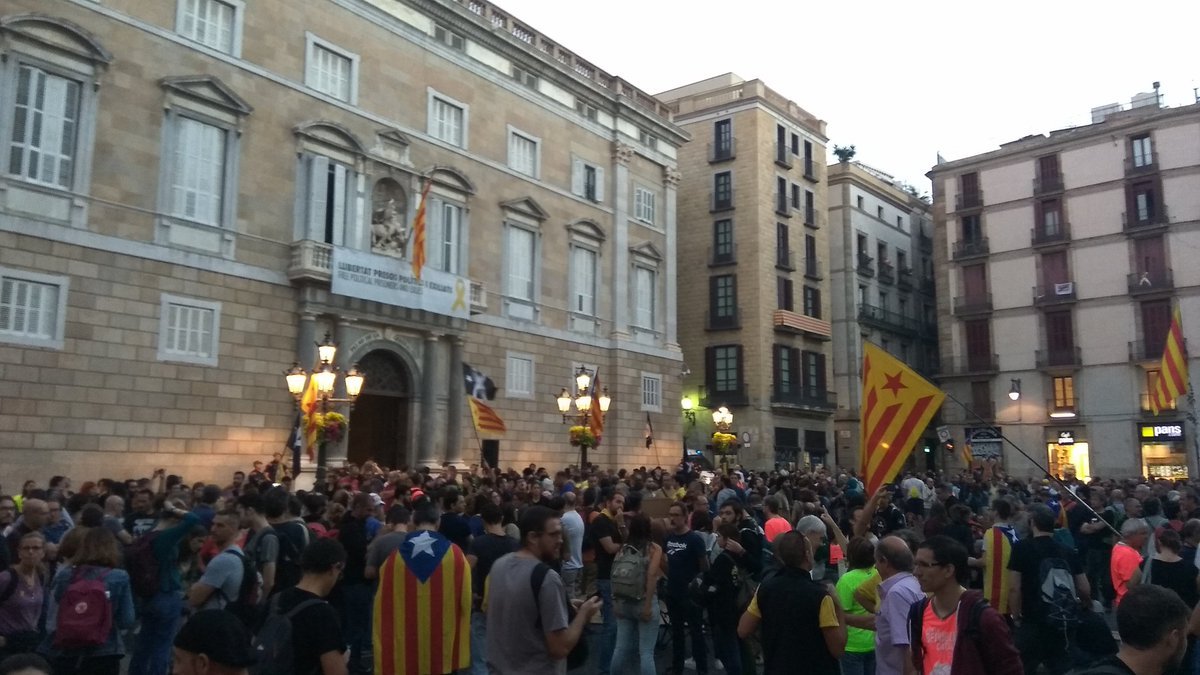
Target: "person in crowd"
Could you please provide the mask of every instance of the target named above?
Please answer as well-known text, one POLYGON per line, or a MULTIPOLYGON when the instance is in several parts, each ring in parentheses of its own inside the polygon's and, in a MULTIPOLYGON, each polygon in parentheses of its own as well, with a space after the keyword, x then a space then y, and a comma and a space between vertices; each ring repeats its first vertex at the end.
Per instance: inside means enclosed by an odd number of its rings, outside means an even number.
MULTIPOLYGON (((617 637, 612 659, 611 671, 628 672, 622 667, 635 652, 638 656, 641 675, 656 675, 654 652, 660 621, 657 585, 664 564, 662 547, 652 539, 650 518, 642 513, 637 513, 628 519, 628 532, 622 555, 636 554, 646 559, 645 581, 643 597, 639 599, 615 598, 615 612, 617 619, 617 637)), ((706 664, 697 662, 698 673, 707 673, 706 664)))
POLYGON ((302 575, 300 560, 303 552, 314 537, 305 525, 301 515, 303 507, 298 498, 291 494, 283 486, 270 488, 263 496, 262 503, 267 525, 275 535, 277 542, 277 552, 273 583, 268 593, 264 576, 264 600, 295 585, 302 575))
POLYGON ((350 650, 349 669, 351 673, 366 672, 369 667, 367 663, 371 653, 371 604, 373 589, 365 575, 366 565, 366 553, 369 540, 367 533, 367 521, 374 507, 369 493, 360 492, 353 495, 350 502, 351 508, 341 519, 337 536, 346 551, 346 567, 340 588, 341 596, 342 625, 350 650))
POLYGON ((875 551, 875 565, 881 580, 879 587, 880 610, 876 618, 875 650, 876 654, 876 672, 880 675, 905 675, 910 642, 907 626, 908 611, 912 604, 924 598, 919 583, 913 575, 914 555, 908 543, 900 536, 893 535, 882 538, 875 551))
POLYGON ((180 542, 178 564, 184 598, 188 595, 192 586, 200 579, 205 569, 200 558, 200 552, 209 534, 201 525, 195 525, 186 538, 180 542))
POLYGON ((919 544, 914 563, 915 575, 922 589, 929 597, 913 604, 908 615, 912 665, 917 673, 936 673, 948 675, 1020 675, 1024 672, 1020 655, 1016 649, 1004 617, 984 601, 982 592, 964 588, 969 579, 968 551, 958 541, 942 534, 919 544))
POLYGON ((569 617, 568 604, 561 578, 552 566, 561 554, 562 525, 559 516, 549 508, 532 505, 522 513, 519 523, 522 547, 517 552, 504 556, 493 565, 487 586, 484 608, 487 618, 487 658, 489 671, 495 675, 565 675, 568 655, 583 638, 585 628, 600 610, 603 600, 594 595, 582 601, 573 619, 569 617))
POLYGON ((486 581, 495 562, 505 555, 517 551, 521 544, 507 536, 502 525, 503 513, 499 506, 488 502, 481 506, 481 515, 484 525, 483 535, 472 539, 467 560, 472 569, 472 604, 471 627, 472 671, 475 675, 488 675, 486 653, 486 631, 487 617, 483 614, 482 607, 486 581))
POLYGON ((364 575, 365 579, 373 582, 377 580, 379 569, 389 556, 398 550, 407 535, 411 518, 411 512, 400 503, 396 503, 388 509, 385 519, 386 530, 372 539, 368 546, 365 564, 364 575))
MULTIPOLYGON (((718 553, 701 576, 701 591, 699 600, 689 597, 689 601, 698 602, 707 612, 715 657, 728 675, 742 675, 741 651, 737 635, 737 625, 740 617, 737 599, 740 577, 734 557, 724 549, 729 541, 737 542, 740 536, 737 526, 723 522, 718 528, 716 546, 718 553)), ((699 630, 693 630, 692 635, 693 644, 703 645, 703 633, 699 630)), ((683 634, 682 629, 671 639, 677 644, 682 642, 683 634)), ((704 662, 706 658, 704 651, 698 651, 699 659, 704 662)), ((681 503, 672 508, 684 509, 681 503)), ((678 517, 686 523, 687 516, 678 517)), ((708 562, 707 554, 701 560, 708 562)), ((672 514, 671 518, 674 523, 676 516, 672 514)), ((699 622, 699 610, 695 618, 699 622)))
POLYGON ((198 612, 191 616, 179 631, 173 642, 173 675, 249 675, 248 667, 257 663, 252 650, 249 632, 241 621, 229 611, 213 609, 198 612))
POLYGON ((246 570, 242 562, 246 555, 237 542, 241 517, 238 511, 228 510, 219 513, 213 518, 212 537, 219 550, 219 554, 209 562, 202 576, 190 589, 188 595, 188 605, 195 610, 222 609, 238 599, 246 570))
POLYGON ((423 499, 413 508, 412 527, 396 554, 389 557, 379 571, 379 591, 374 600, 374 620, 371 624, 375 675, 394 675, 418 672, 434 674, 449 673, 470 667, 470 625, 472 574, 464 552, 438 531, 440 515, 435 502, 423 499), (409 620, 413 616, 437 617, 437 621, 417 622, 409 620))
POLYGON ((264 496, 255 492, 244 494, 239 498, 237 510, 240 514, 240 526, 247 531, 243 552, 262 579, 262 598, 268 598, 272 593, 276 585, 280 545, 280 538, 268 522, 264 505, 264 496))
MULTIPOLYGON (((1150 528, 1142 518, 1130 517, 1121 524, 1121 540, 1113 547, 1110 564, 1110 572, 1114 595, 1114 608, 1119 605, 1143 560, 1142 551, 1147 539, 1150 535, 1150 528)), ((1129 504, 1125 507, 1129 513, 1129 504)))
POLYGON ((612 564, 624 541, 622 533, 625 527, 624 515, 625 497, 623 493, 615 490, 602 494, 603 508, 591 523, 590 534, 596 555, 597 572, 596 587, 603 602, 601 613, 603 624, 598 645, 598 674, 608 675, 612 652, 615 648, 616 634, 616 626, 611 581, 612 564))
POLYGON ((1178 533, 1170 528, 1164 528, 1157 536, 1159 549, 1154 555, 1142 561, 1137 569, 1133 572, 1128 584, 1132 586, 1141 583, 1150 583, 1175 591, 1189 608, 1195 608, 1200 597, 1200 572, 1191 561, 1185 561, 1181 556, 1182 541, 1178 533))
MULTIPOLYGON (((704 638, 702 608, 698 606, 689 592, 689 586, 695 578, 709 568, 709 560, 706 543, 701 535, 689 529, 686 508, 682 503, 674 503, 667 509, 671 527, 665 541, 667 572, 666 592, 664 597, 668 610, 672 640, 672 666, 676 672, 683 672, 687 645, 686 636, 689 630, 691 636, 692 658, 698 667, 707 667, 707 650, 704 638)), ((725 554, 728 560, 733 561, 732 554, 725 554)), ((730 527, 736 531, 736 525, 731 523, 730 527)))
MULTIPOLYGON (((28 497, 24 500, 20 518, 9 531, 5 538, 9 562, 19 560, 18 552, 20 541, 24 535, 33 532, 41 532, 50 522, 48 504, 42 499, 28 497)), ((58 549, 51 544, 47 552, 47 558, 52 559, 56 557, 53 553, 58 549)))
POLYGON ((845 652, 841 660, 842 675, 875 675, 875 649, 874 614, 868 611, 854 595, 869 577, 876 574, 874 567, 874 544, 866 537, 853 537, 847 544, 846 552, 847 572, 837 580, 836 590, 839 601, 844 610, 847 626, 847 640, 845 652), (864 621, 856 625, 855 618, 864 621))
POLYGON ((141 536, 153 536, 151 545, 158 572, 159 592, 139 604, 140 629, 129 667, 129 675, 166 675, 171 665, 171 646, 183 613, 182 579, 179 570, 179 553, 181 543, 199 523, 199 518, 176 501, 166 503, 160 517, 149 532, 141 536))
POLYGON ((56 675, 118 675, 125 648, 121 633, 136 621, 129 575, 120 567, 121 557, 119 543, 113 534, 104 528, 94 528, 88 531, 74 557, 58 570, 51 584, 47 605, 46 626, 47 635, 39 650, 52 659, 56 675), (68 622, 68 613, 77 614, 88 611, 87 603, 80 602, 67 606, 72 588, 84 581, 98 581, 103 583, 107 607, 98 608, 109 612, 110 629, 100 644, 78 644, 84 640, 98 636, 80 635, 80 620, 73 617, 68 622))
POLYGON ((582 517, 576 508, 577 496, 573 490, 563 491, 561 497, 563 505, 561 518, 564 532, 564 554, 560 572, 569 598, 573 600, 581 596, 580 584, 583 571, 583 549, 586 532, 586 526, 582 517))
POLYGON ((277 615, 291 615, 293 664, 295 675, 347 675, 347 665, 344 657, 345 643, 337 610, 325 600, 341 577, 346 563, 346 552, 338 541, 331 539, 318 539, 304 549, 298 562, 303 574, 297 583, 283 590, 272 600, 268 612, 277 615))
POLYGON ((1013 502, 1006 498, 1001 497, 992 502, 993 523, 984 533, 982 541, 982 555, 978 558, 970 558, 969 563, 972 567, 982 570, 984 599, 1003 616, 1009 615, 1009 583, 1011 579, 1008 569, 1013 544, 1018 540, 1017 532, 1011 521, 1014 515, 1013 502))
POLYGON ((1016 628, 1015 640, 1027 675, 1035 675, 1043 664, 1052 675, 1062 675, 1070 666, 1068 646, 1069 627, 1065 627, 1056 619, 1047 615, 1046 605, 1042 600, 1042 589, 1046 574, 1045 561, 1057 561, 1066 567, 1074 581, 1074 590, 1082 609, 1090 607, 1090 588, 1082 564, 1075 550, 1055 540, 1053 536, 1058 516, 1045 504, 1035 504, 1029 509, 1032 537, 1014 543, 1008 567, 1010 574, 1009 609, 1016 628))
POLYGON ((464 514, 466 509, 466 498, 455 488, 447 488, 442 499, 442 514, 439 526, 439 532, 466 553, 470 547, 471 535, 469 523, 464 514))
POLYGON ((773 542, 781 533, 791 530, 791 525, 786 518, 782 517, 783 510, 782 499, 773 495, 768 497, 763 501, 765 520, 763 527, 766 538, 768 542, 773 542))
POLYGON ((843 655, 847 638, 846 627, 838 601, 825 586, 811 578, 812 556, 811 544, 802 534, 792 531, 779 536, 773 547, 781 565, 779 573, 764 582, 757 590, 739 622, 737 631, 740 638, 747 639, 761 629, 764 675, 779 675, 796 672, 799 664, 803 664, 803 671, 815 675, 835 675, 839 673, 838 659, 843 655))
POLYGON ((150 531, 155 527, 157 519, 154 506, 155 495, 153 491, 148 489, 139 489, 132 494, 130 513, 124 516, 124 529, 136 538, 150 531))
MULTIPOLYGON (((74 525, 70 515, 66 513, 62 506, 62 498, 48 498, 46 501, 48 512, 47 524, 41 530, 46 539, 47 543, 58 545, 64 536, 74 525)), ((128 543, 118 535, 118 539, 124 544, 128 543)), ((123 499, 120 506, 124 506, 123 499)))
POLYGON ((1161 675, 1178 672, 1187 648, 1187 635, 1199 627, 1196 615, 1190 611, 1180 598, 1169 590, 1153 584, 1142 584, 1129 589, 1116 607, 1116 622, 1121 644, 1116 655, 1107 657, 1084 668, 1072 672, 1080 675, 1161 675))
POLYGON ((216 485, 208 484, 201 488, 199 497, 192 510, 200 519, 201 525, 210 529, 215 516, 218 502, 221 497, 221 488, 216 485))
POLYGON ((44 605, 46 581, 43 567, 45 538, 41 533, 31 532, 23 536, 18 545, 18 563, 0 573, 0 658, 16 654, 35 652, 43 637, 40 622, 44 605))

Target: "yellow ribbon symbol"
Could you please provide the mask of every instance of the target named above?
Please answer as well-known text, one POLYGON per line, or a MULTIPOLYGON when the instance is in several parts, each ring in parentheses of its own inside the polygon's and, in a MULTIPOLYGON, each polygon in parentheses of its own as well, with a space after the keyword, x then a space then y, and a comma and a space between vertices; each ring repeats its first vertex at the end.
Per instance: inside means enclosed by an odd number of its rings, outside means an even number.
POLYGON ((466 289, 465 283, 461 278, 456 280, 455 289, 455 299, 452 305, 451 310, 453 311, 462 309, 462 311, 466 309, 465 295, 466 289))

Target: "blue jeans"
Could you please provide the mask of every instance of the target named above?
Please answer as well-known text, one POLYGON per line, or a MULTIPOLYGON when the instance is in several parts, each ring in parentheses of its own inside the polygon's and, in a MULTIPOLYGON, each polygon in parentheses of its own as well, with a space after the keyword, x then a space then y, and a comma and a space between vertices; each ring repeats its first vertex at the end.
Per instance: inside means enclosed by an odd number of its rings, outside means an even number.
POLYGON ((603 623, 598 642, 597 672, 601 675, 608 675, 611 662, 611 656, 615 648, 617 627, 614 611, 611 579, 598 579, 596 583, 598 592, 602 599, 602 605, 601 612, 603 623))
POLYGON ((183 606, 183 600, 179 592, 161 592, 144 603, 141 619, 141 626, 132 655, 128 671, 130 675, 167 675, 171 667, 173 641, 181 622, 183 606))
POLYGON ((644 601, 629 602, 624 600, 616 605, 617 614, 616 623, 617 627, 615 648, 612 653, 611 672, 624 673, 635 671, 625 669, 626 662, 635 651, 639 656, 640 675, 657 675, 654 653, 660 622, 659 608, 657 598, 651 598, 650 621, 642 621, 640 615, 644 601))
POLYGON ((475 675, 489 675, 486 663, 486 629, 487 619, 484 613, 477 611, 471 614, 471 633, 470 637, 471 659, 470 674, 475 675))
POLYGON ((373 590, 370 584, 346 584, 343 589, 343 634, 350 652, 348 667, 350 673, 364 672, 369 669, 366 661, 371 658, 371 625, 373 609, 373 590))
POLYGON ((841 669, 842 675, 874 675, 876 668, 874 651, 856 653, 854 652, 845 652, 842 657, 841 662, 841 669))

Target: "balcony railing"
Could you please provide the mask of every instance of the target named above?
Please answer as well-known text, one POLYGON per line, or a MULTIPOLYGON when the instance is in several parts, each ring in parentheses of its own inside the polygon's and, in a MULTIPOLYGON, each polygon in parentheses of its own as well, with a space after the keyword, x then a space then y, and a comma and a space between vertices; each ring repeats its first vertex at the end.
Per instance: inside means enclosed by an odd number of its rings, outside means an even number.
POLYGON ((815 171, 815 164, 812 157, 805 157, 803 160, 803 177, 811 182, 818 182, 818 178, 815 171))
POLYGON ((1122 219, 1123 230, 1127 233, 1163 227, 1169 224, 1168 210, 1165 204, 1156 204, 1152 212, 1132 213, 1122 212, 1122 219))
POLYGON ((978 425, 980 419, 990 422, 996 420, 996 410, 994 400, 973 400, 968 402, 968 410, 964 410, 958 406, 944 406, 941 413, 943 423, 962 424, 968 426, 978 425))
POLYGON ((719 195, 715 192, 711 193, 710 206, 710 211, 714 212, 734 209, 734 194, 731 188, 729 191, 724 194, 719 195))
POLYGON ((294 280, 304 279, 327 282, 331 280, 331 263, 332 245, 312 240, 301 240, 292 243, 291 258, 288 271, 289 279, 294 280))
POLYGON ((885 260, 880 260, 878 264, 878 278, 880 282, 890 284, 895 282, 895 267, 889 262, 885 260))
POLYGON ((1064 191, 1064 182, 1061 174, 1040 177, 1033 178, 1033 193, 1037 196, 1048 195, 1064 191))
POLYGON ((736 137, 727 143, 711 143, 707 145, 709 163, 717 163, 731 160, 736 157, 737 143, 736 137))
POLYGON ((788 271, 795 271, 794 251, 789 248, 786 249, 778 249, 776 252, 776 261, 775 265, 777 269, 788 271))
POLYGON ((908 317, 896 312, 872 305, 859 305, 858 318, 862 322, 887 331, 906 334, 916 334, 920 328, 916 319, 908 317))
POLYGON ((793 165, 790 149, 784 144, 776 143, 774 160, 777 165, 787 169, 791 169, 793 165))
POLYGON ((815 388, 783 385, 777 384, 773 387, 771 399, 772 405, 792 406, 802 408, 832 412, 837 409, 836 392, 822 390, 815 388))
POLYGON ((816 216, 815 207, 811 206, 805 206, 804 211, 804 225, 814 228, 818 227, 816 216))
POLYGON ((913 271, 911 267, 905 266, 900 266, 898 269, 897 284, 899 288, 906 290, 911 290, 913 286, 913 271))
POLYGON ((875 272, 873 262, 874 264, 874 260, 871 256, 861 253, 857 253, 857 270, 859 274, 870 277, 874 276, 875 272))
POLYGON ((988 255, 990 250, 989 245, 989 241, 987 237, 980 237, 973 239, 963 239, 955 242, 953 250, 953 260, 959 260, 988 255))
POLYGON ((981 354, 973 355, 969 354, 958 358, 944 357, 941 361, 941 375, 946 376, 964 376, 992 374, 998 372, 998 356, 994 354, 985 355, 981 354))
POLYGON ((1077 417, 1080 413, 1079 402, 1076 397, 1060 397, 1047 400, 1047 414, 1050 418, 1057 419, 1071 419, 1077 417))
POLYGON ((1126 176, 1136 176, 1154 172, 1158 170, 1157 161, 1157 153, 1152 151, 1149 157, 1136 158, 1132 156, 1125 158, 1124 163, 1125 172, 1126 176))
POLYGON ((1040 227, 1031 228, 1031 245, 1035 247, 1062 243, 1070 240, 1070 228, 1069 223, 1059 223, 1053 226, 1044 225, 1040 227))
MULTIPOLYGON (((1150 415, 1154 415, 1153 409, 1150 403, 1150 396, 1148 392, 1142 392, 1140 395, 1140 409, 1143 414, 1150 415)), ((1158 415, 1168 414, 1174 414, 1177 409, 1176 401, 1173 399, 1166 403, 1165 407, 1161 408, 1158 415)))
POLYGON ((711 384, 700 387, 700 407, 716 409, 722 406, 744 406, 749 404, 748 389, 744 381, 734 387, 718 389, 711 384))
POLYGON ((791 217, 791 212, 787 197, 787 195, 783 193, 778 193, 775 202, 775 211, 777 215, 789 218, 791 217))
POLYGON ((1146 271, 1127 275, 1128 292, 1132 295, 1141 295, 1169 291, 1174 288, 1172 269, 1156 269, 1158 270, 1146 271))
POLYGON ((707 330, 728 330, 740 328, 740 318, 738 309, 735 307, 730 312, 720 313, 710 311, 706 312, 706 321, 705 325, 707 330))
POLYGON ((963 210, 979 208, 983 205, 983 194, 981 190, 970 192, 961 192, 956 195, 955 204, 957 210, 963 210))
POLYGON ((973 295, 967 295, 954 298, 953 303, 953 313, 958 316, 987 313, 992 311, 992 297, 990 293, 981 293, 973 295))
POLYGON ((805 268, 804 275, 807 279, 814 280, 820 280, 824 278, 821 272, 819 260, 813 258, 805 259, 805 268))
POLYGON ((1072 281, 1032 286, 1033 305, 1040 306, 1074 302, 1077 298, 1077 292, 1076 283, 1072 281))
POLYGON ((1081 365, 1081 349, 1077 347, 1064 349, 1040 350, 1035 350, 1035 363, 1037 368, 1046 368, 1077 367, 1081 365))
POLYGON ((736 264, 737 244, 732 244, 719 250, 715 247, 709 247, 708 252, 709 267, 736 264))
POLYGON ((1165 339, 1148 343, 1145 339, 1128 342, 1130 362, 1158 361, 1161 359, 1165 343, 1165 339))
POLYGON ((830 322, 785 309, 779 309, 772 312, 773 324, 776 331, 785 333, 802 334, 824 341, 831 339, 832 328, 830 322))

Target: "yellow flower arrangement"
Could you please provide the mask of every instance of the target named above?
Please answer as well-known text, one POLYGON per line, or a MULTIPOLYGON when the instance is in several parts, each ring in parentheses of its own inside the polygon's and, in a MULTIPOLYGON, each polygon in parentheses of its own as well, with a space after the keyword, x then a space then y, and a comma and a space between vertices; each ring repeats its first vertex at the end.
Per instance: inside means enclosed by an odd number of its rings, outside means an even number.
POLYGON ((712 445, 715 452, 722 453, 728 452, 737 442, 737 436, 727 433, 717 432, 712 435, 712 445))
POLYGON ((582 425, 577 425, 570 427, 569 431, 570 445, 578 447, 594 447, 596 439, 589 427, 582 425))

